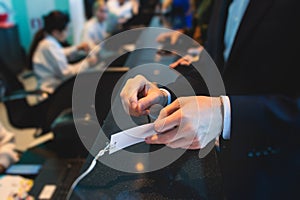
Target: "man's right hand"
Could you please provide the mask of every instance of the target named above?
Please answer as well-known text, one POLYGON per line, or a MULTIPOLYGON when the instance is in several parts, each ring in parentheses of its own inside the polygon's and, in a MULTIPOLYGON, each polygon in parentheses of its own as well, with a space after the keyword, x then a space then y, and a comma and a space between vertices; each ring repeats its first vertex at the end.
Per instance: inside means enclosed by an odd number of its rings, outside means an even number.
POLYGON ((159 104, 163 106, 165 106, 167 102, 167 94, 158 88, 155 84, 148 81, 145 77, 141 75, 137 75, 137 76, 128 80, 127 81, 120 94, 121 100, 124 108, 127 113, 131 115, 136 116, 148 115, 151 111, 149 110, 152 105, 159 104))

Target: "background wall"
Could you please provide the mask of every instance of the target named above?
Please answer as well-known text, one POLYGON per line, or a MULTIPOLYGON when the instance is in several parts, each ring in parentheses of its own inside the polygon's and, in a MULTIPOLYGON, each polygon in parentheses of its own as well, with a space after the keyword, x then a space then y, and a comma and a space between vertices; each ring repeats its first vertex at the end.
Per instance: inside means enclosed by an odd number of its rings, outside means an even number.
POLYGON ((69 0, 69 10, 71 21, 70 27, 71 31, 71 34, 72 38, 70 38, 73 44, 79 44, 81 40, 82 31, 84 27, 85 19, 85 13, 84 4, 83 0, 69 0))
POLYGON ((0 0, 0 4, 3 3, 11 9, 10 21, 18 25, 20 41, 23 48, 28 52, 32 39, 37 30, 39 30, 43 25, 42 16, 47 14, 53 10, 59 10, 68 13, 70 16, 71 21, 70 26, 70 32, 68 42, 77 44, 79 42, 82 28, 85 20, 84 15, 84 11, 83 0, 0 0))

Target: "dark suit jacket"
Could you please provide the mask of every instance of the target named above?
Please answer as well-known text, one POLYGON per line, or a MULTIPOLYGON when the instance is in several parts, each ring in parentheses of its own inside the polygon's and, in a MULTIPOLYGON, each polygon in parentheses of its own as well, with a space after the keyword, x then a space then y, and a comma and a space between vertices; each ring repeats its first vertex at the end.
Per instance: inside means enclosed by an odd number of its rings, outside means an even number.
POLYGON ((220 0, 216 2, 214 14, 211 22, 207 49, 215 61, 222 75, 231 104, 231 136, 230 143, 223 142, 221 153, 221 164, 223 171, 225 192, 230 199, 288 199, 294 197, 300 185, 300 156, 299 152, 300 144, 300 80, 298 70, 300 66, 299 54, 300 40, 300 34, 298 26, 300 18, 300 0, 251 0, 238 30, 228 61, 224 63, 222 58, 224 30, 226 15, 224 11, 224 1, 220 0))
MULTIPOLYGON (((228 61, 224 64, 223 57, 224 44, 223 39, 227 13, 226 0, 216 0, 208 34, 207 50, 216 63, 224 81, 226 92, 230 99, 231 105, 231 138, 229 142, 222 140, 220 157, 222 170, 224 177, 224 193, 230 199, 293 199, 300 185, 300 80, 299 75, 300 61, 299 57, 300 39, 299 25, 300 15, 300 0, 251 0, 238 30, 228 61)), ((205 84, 192 70, 184 73, 189 77, 197 94, 206 94, 205 84)))

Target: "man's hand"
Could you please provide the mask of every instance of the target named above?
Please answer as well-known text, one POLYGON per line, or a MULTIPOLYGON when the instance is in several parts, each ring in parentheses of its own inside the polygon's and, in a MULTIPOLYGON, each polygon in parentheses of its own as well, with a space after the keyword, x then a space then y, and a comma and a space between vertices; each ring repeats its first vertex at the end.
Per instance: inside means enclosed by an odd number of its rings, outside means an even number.
POLYGON ((158 36, 156 39, 156 41, 161 43, 166 41, 168 39, 170 40, 170 44, 173 45, 175 45, 177 42, 179 38, 183 33, 179 31, 182 31, 180 30, 176 31, 174 31, 163 33, 162 33, 159 35, 158 36))
POLYGON ((203 148, 211 141, 221 134, 223 123, 221 98, 217 97, 193 96, 195 97, 183 97, 178 99, 171 104, 162 109, 158 118, 155 122, 155 131, 159 133, 145 139, 146 143, 151 144, 165 144, 172 148, 197 149, 203 148))
POLYGON ((167 95, 162 91, 154 84, 149 81, 144 77, 140 75, 137 75, 137 76, 127 81, 120 94, 121 100, 124 108, 127 113, 134 116, 138 116, 147 115, 150 113, 149 109, 152 105, 159 104, 163 106, 166 104, 167 100, 167 95))

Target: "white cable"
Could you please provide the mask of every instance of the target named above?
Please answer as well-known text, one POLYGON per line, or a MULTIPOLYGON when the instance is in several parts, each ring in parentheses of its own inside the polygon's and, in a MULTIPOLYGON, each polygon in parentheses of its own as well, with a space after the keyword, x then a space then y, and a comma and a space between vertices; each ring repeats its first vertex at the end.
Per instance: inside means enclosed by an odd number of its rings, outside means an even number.
POLYGON ((66 200, 69 200, 71 196, 73 191, 79 182, 93 170, 96 165, 97 161, 98 158, 104 155, 105 152, 109 150, 110 146, 109 143, 104 149, 99 151, 99 152, 95 157, 91 163, 88 169, 83 173, 74 181, 69 190, 67 195, 66 200))

